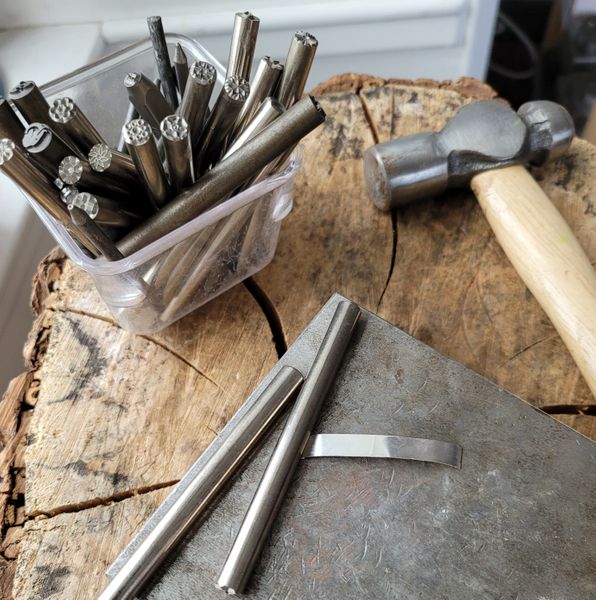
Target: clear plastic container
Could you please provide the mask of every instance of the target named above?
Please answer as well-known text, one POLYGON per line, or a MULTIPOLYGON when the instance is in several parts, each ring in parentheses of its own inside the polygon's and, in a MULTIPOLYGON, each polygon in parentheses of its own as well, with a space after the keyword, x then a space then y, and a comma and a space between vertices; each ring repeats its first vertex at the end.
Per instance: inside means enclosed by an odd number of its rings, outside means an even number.
MULTIPOLYGON (((263 180, 122 260, 110 262, 103 259, 93 259, 84 254, 65 229, 29 197, 29 202, 44 224, 72 261, 92 277, 99 293, 118 323, 126 330, 137 333, 150 333, 160 330, 265 267, 274 257, 281 222, 292 210, 294 178, 301 162, 301 153, 295 152, 282 172, 263 180)), ((111 145, 116 147, 128 107, 128 100, 122 83, 126 73, 139 70, 151 78, 158 76, 150 42, 145 40, 43 86, 42 90, 49 100, 62 95, 72 97, 111 145)), ((171 57, 176 43, 181 44, 189 60, 205 60, 216 66, 218 77, 214 98, 222 84, 225 70, 201 45, 186 36, 167 34, 171 57)))

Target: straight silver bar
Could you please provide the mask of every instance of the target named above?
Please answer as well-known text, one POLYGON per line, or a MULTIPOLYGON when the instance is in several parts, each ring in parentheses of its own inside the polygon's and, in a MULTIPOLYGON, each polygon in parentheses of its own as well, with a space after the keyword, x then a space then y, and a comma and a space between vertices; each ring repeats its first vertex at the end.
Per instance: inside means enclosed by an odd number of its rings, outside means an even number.
POLYGON ((361 312, 359 306, 349 301, 341 301, 337 306, 334 315, 300 393, 284 427, 235 539, 217 582, 218 587, 232 595, 242 594, 260 554, 287 490, 305 445, 318 418, 323 405, 346 351, 361 312))
POLYGON ((302 454, 303 458, 336 457, 382 458, 411 460, 435 463, 461 469, 462 447, 454 443, 428 439, 392 435, 346 434, 323 434, 311 435, 302 454))
POLYGON ((150 532, 136 548, 100 596, 98 600, 131 600, 194 522, 202 513, 275 420, 303 382, 302 374, 292 367, 285 366, 278 372, 251 407, 228 433, 226 438, 172 504, 150 532))
POLYGON ((239 12, 235 14, 233 31, 229 54, 226 78, 235 77, 245 80, 249 79, 256 43, 260 21, 259 18, 248 12, 239 12))

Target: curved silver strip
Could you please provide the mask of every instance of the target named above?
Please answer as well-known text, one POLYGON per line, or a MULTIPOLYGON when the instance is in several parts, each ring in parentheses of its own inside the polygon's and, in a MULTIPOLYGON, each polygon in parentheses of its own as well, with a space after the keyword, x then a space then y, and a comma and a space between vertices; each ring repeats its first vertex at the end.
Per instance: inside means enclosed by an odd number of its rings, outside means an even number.
POLYGON ((389 435, 343 434, 315 434, 310 437, 302 454, 302 458, 337 457, 384 458, 412 460, 437 463, 461 469, 462 447, 454 443, 435 440, 389 435))

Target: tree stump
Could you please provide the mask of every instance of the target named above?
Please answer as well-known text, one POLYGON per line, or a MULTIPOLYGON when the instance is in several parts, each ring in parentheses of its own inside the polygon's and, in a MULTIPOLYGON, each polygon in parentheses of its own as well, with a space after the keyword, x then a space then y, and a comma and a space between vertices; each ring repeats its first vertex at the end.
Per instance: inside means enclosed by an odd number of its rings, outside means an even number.
MULTIPOLYGON (((383 80, 363 75, 348 74, 334 78, 316 89, 329 120, 304 141, 305 162, 296 185, 294 210, 283 226, 276 258, 265 270, 160 333, 139 337, 120 330, 98 296, 89 278, 56 250, 42 262, 34 282, 33 303, 37 318, 24 352, 28 371, 13 381, 0 406, 0 514, 3 523, 0 568, 2 594, 23 600, 46 598, 95 598, 106 584, 105 569, 333 292, 344 295, 595 439, 594 400, 560 339, 501 251, 470 191, 457 191, 387 214, 377 211, 365 194, 361 156, 369 145, 418 131, 439 129, 460 106, 477 99, 496 96, 488 86, 471 79, 449 82, 383 80)), ((564 158, 533 173, 570 224, 591 259, 596 262, 596 193, 591 187, 596 175, 596 149, 577 139, 564 158)))

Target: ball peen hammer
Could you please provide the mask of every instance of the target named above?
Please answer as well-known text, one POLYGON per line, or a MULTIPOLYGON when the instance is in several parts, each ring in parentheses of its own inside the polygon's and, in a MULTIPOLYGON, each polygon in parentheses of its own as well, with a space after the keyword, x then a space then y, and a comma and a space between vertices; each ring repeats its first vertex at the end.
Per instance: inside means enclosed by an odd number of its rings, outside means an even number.
POLYGON ((523 165, 527 163, 538 165, 561 156, 568 148, 574 135, 574 126, 570 116, 562 106, 548 101, 528 102, 515 111, 506 105, 494 100, 476 102, 463 107, 440 132, 419 133, 373 146, 364 155, 364 173, 369 194, 377 207, 386 210, 440 194, 448 188, 470 185, 497 239, 516 270, 548 316, 568 348, 592 392, 596 397, 596 273, 567 223, 523 165))

